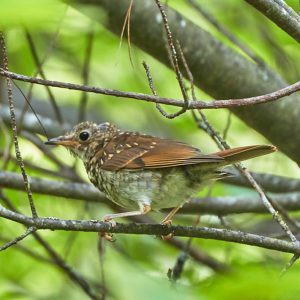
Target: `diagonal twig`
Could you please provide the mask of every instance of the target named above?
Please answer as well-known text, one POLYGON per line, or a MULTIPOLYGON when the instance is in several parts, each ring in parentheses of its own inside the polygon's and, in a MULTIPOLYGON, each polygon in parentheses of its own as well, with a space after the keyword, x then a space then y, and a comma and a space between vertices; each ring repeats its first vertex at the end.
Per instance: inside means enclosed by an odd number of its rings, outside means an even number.
MULTIPOLYGON (((157 103, 156 106, 160 113, 164 116, 170 119, 177 117, 182 114, 185 113, 189 106, 189 101, 185 86, 184 85, 183 77, 180 71, 176 50, 173 40, 172 34, 169 25, 166 13, 160 1, 161 0, 154 0, 160 11, 162 18, 166 34, 167 34, 167 40, 169 48, 168 49, 170 54, 171 64, 175 72, 176 76, 183 98, 183 103, 184 105, 181 110, 173 114, 169 114, 164 111, 161 106, 157 103)), ((151 75, 148 68, 148 73, 146 69, 146 71, 147 75, 151 75)))
MULTIPOLYGON (((40 74, 43 79, 46 79, 46 76, 42 68, 42 64, 38 56, 36 48, 31 35, 27 29, 25 32, 25 33, 31 52, 39 74, 40 74)), ((56 117, 59 123, 62 124, 63 122, 63 117, 60 111, 59 107, 56 102, 54 95, 49 87, 50 86, 45 86, 46 89, 52 106, 56 117)))
POLYGON ((2 246, 0 247, 0 251, 6 250, 8 248, 12 246, 17 244, 17 243, 21 241, 29 235, 36 231, 36 228, 34 227, 29 227, 25 232, 25 233, 19 236, 13 240, 6 243, 2 246))

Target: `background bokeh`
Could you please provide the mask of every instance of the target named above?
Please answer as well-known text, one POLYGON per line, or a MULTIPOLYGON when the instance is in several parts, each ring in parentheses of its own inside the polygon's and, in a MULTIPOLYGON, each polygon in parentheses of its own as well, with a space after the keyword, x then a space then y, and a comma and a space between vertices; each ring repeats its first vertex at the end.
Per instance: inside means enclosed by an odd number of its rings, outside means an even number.
MULTIPOLYGON (((83 83, 82 73, 87 42, 93 33, 88 85, 144 93, 151 93, 141 62, 145 60, 150 67, 156 90, 160 96, 181 98, 180 90, 173 72, 131 44, 130 55, 126 35, 122 40, 78 11, 61 1, 48 0, 40 1, 2 0, 0 4, 0 25, 5 34, 10 70, 17 73, 34 76, 37 69, 33 59, 25 32, 30 32, 40 59, 45 59, 43 66, 46 78, 66 82, 83 83)), ((201 249, 220 261, 229 265, 232 271, 228 274, 217 274, 206 266, 197 264, 191 258, 187 262, 181 278, 174 287, 166 277, 167 269, 172 268, 180 251, 151 236, 119 235, 115 244, 106 244, 103 262, 107 287, 115 299, 296 299, 299 291, 298 276, 300 268, 298 263, 279 281, 279 274, 291 255, 253 247, 211 240, 193 239, 193 246, 201 249)), ((265 63, 291 83, 299 80, 300 68, 300 58, 299 45, 289 36, 243 1, 229 0, 197 1, 238 39, 263 59, 265 63)), ((44 250, 30 236, 18 245, 0 253, 0 299, 87 299, 80 289, 70 282, 66 275, 49 263, 26 253, 26 248, 46 258, 44 250)), ((156 109, 154 104, 93 94, 88 94, 87 119, 99 122, 106 121, 115 123, 122 128, 180 140, 193 144, 206 153, 217 151, 217 147, 207 134, 197 128, 190 112, 172 120, 165 119, 156 109)), ((101 270, 97 248, 97 235, 93 233, 81 233, 44 231, 40 233, 54 249, 75 269, 92 282, 101 283, 101 270)), ((39 215, 68 219, 99 219, 111 210, 104 205, 88 204, 80 201, 33 194, 39 215)), ((222 134, 230 117, 231 123, 226 139, 232 147, 269 142, 262 136, 225 109, 205 111, 206 116, 216 129, 222 134)), ((274 154, 246 162, 246 166, 253 171, 299 178, 298 165, 279 152, 274 154)), ((270 215, 241 214, 226 217, 226 222, 235 228, 251 232, 263 233, 266 227, 275 234, 281 233, 270 215)), ((52 93, 63 114, 64 121, 71 125, 78 122, 81 92, 51 88, 52 93)), ((240 51, 183 0, 167 1, 173 7, 195 23, 206 29, 223 42, 240 51)), ((42 151, 20 133, 20 143, 23 159, 53 171, 57 168, 42 151)), ((33 86, 32 106, 42 116, 55 119, 46 90, 43 86, 33 86)), ((255 195, 253 190, 219 183, 212 185, 211 196, 255 195)), ((22 233, 24 227, 0 218, 0 239, 1 243, 22 233)), ((25 193, 3 188, 4 193, 22 213, 31 214, 25 193)), ((88 182, 87 177, 81 163, 74 160, 66 150, 58 148, 52 151, 58 159, 70 166, 74 166, 79 175, 88 182)), ((11 136, 9 127, 0 120, 0 147, 2 154, 11 136)), ((220 226, 220 220, 215 216, 202 216, 201 225, 220 226)), ((28 175, 37 177, 61 180, 28 167, 28 175)), ((26 104, 19 91, 14 89, 15 106, 20 109, 26 104)), ((194 217, 179 216, 174 219, 175 224, 192 224, 194 217)), ((4 90, 4 79, 0 78, 1 90, 0 109, 7 105, 4 90)), ((5 170, 19 172, 15 162, 10 161, 5 170)), ((197 88, 197 98, 210 100, 209 96, 197 88)), ((300 8, 298 1, 285 1, 298 12, 300 8)), ((30 84, 18 83, 26 95, 30 84)), ((158 221, 162 219, 162 214, 151 213, 151 217, 158 221)), ((175 112, 174 108, 166 107, 167 112, 175 112)), ((300 213, 291 213, 296 220, 300 213)), ((207 189, 199 194, 207 195, 207 189)), ((105 18, 104 12, 97 17, 105 18)))

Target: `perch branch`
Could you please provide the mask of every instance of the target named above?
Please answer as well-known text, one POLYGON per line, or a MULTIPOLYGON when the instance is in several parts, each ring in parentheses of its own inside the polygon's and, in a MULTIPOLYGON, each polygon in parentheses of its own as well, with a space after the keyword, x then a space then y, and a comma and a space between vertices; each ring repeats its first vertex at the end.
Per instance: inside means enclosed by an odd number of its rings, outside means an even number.
POLYGON ((172 233, 174 236, 189 237, 220 240, 254 246, 289 253, 300 254, 300 246, 299 244, 273 238, 237 231, 225 229, 203 227, 181 226, 171 226, 156 224, 144 224, 138 223, 122 224, 118 223, 114 226, 107 222, 92 220, 65 220, 53 218, 32 218, 9 210, 0 205, 0 216, 4 218, 30 227, 34 227, 38 229, 61 230, 68 231, 99 232, 104 232, 130 234, 141 234, 148 235, 165 236, 172 233))

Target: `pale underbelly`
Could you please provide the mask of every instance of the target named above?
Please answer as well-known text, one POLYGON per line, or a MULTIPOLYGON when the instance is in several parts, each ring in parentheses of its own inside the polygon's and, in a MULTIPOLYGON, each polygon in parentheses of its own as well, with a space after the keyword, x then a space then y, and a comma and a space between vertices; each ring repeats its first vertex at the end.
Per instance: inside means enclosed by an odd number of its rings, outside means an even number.
POLYGON ((145 204, 150 205, 153 210, 158 210, 164 208, 176 207, 189 200, 189 198, 201 189, 201 182, 191 182, 184 171, 172 168, 162 170, 162 172, 154 172, 150 170, 134 171, 130 171, 124 170, 116 172, 112 172, 103 170, 96 177, 98 181, 93 183, 103 192, 104 192, 109 199, 117 204, 126 208, 135 210, 140 208, 145 204))

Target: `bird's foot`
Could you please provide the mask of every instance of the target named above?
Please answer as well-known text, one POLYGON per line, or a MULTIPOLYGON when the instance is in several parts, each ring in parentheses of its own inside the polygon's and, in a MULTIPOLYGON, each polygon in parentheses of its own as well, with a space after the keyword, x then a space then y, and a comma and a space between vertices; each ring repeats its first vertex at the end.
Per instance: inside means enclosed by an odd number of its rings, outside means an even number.
MULTIPOLYGON (((172 220, 170 219, 166 219, 162 221, 161 224, 161 225, 165 225, 169 227, 172 226, 172 220)), ((161 236, 162 240, 163 240, 167 241, 172 239, 173 237, 173 233, 171 233, 169 234, 164 236, 164 235, 161 236)))
POLYGON ((172 225, 172 220, 170 219, 166 219, 168 220, 163 220, 161 223, 161 225, 165 225, 170 226, 172 225))
MULTIPOLYGON (((98 234, 100 238, 104 238, 106 240, 110 242, 115 242, 115 240, 113 236, 113 234, 106 232, 99 232, 98 234)), ((103 222, 109 223, 111 228, 116 226, 116 222, 112 219, 111 215, 106 215, 105 217, 104 215, 103 222)))

